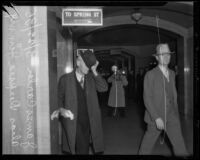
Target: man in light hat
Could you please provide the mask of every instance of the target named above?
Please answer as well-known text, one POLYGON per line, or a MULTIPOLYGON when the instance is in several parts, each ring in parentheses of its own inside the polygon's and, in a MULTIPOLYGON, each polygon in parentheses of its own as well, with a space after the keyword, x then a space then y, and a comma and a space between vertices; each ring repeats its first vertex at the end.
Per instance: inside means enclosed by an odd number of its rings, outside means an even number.
POLYGON ((155 143, 161 133, 164 133, 163 137, 161 137, 164 143, 165 135, 167 135, 171 143, 173 147, 174 154, 178 156, 183 156, 188 155, 185 145, 181 130, 181 126, 180 124, 178 107, 177 102, 177 94, 175 86, 175 75, 174 71, 173 71, 168 68, 168 64, 170 63, 171 54, 175 52, 170 51, 168 44, 158 44, 156 50, 157 51, 154 55, 158 63, 157 67, 147 72, 144 78, 144 90, 143 94, 144 102, 146 108, 145 115, 144 119, 147 124, 147 129, 144 136, 139 150, 139 154, 143 155, 147 155, 151 154, 155 143))
MULTIPOLYGON (((62 137, 62 150, 67 153, 74 154, 89 154, 89 145, 92 141, 94 152, 97 153, 101 153, 104 151, 103 136, 102 124, 101 117, 101 113, 98 101, 97 92, 95 91, 104 92, 108 89, 107 83, 96 70, 99 63, 96 59, 94 53, 88 50, 79 54, 76 61, 76 70, 68 74, 65 74, 60 78, 58 86, 58 103, 61 123, 63 128, 62 137)), ((53 116, 59 116, 58 115, 53 116)))

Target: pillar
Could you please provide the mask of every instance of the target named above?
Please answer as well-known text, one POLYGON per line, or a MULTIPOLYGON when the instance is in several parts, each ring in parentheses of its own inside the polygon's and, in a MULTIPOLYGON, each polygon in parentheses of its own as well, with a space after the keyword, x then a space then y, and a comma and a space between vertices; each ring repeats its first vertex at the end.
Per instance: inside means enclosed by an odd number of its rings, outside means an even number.
POLYGON ((49 98, 49 80, 48 73, 49 69, 48 66, 47 21, 47 7, 23 6, 15 6, 15 10, 9 7, 7 9, 10 15, 3 11, 3 90, 3 154, 50 154, 50 133, 49 98))

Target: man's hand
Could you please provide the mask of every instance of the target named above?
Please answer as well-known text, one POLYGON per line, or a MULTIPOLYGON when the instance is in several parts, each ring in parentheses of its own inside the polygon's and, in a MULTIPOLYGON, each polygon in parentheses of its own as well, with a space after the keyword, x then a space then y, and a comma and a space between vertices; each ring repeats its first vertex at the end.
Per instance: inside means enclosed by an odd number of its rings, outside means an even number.
POLYGON ((160 118, 158 118, 155 120, 156 124, 156 125, 159 130, 163 130, 164 128, 164 123, 162 119, 160 118))
POLYGON ((61 117, 62 116, 66 118, 70 118, 72 121, 74 118, 74 117, 73 113, 69 110, 62 108, 60 110, 61 117))
POLYGON ((59 114, 59 110, 54 111, 51 115, 51 120, 55 119, 53 118, 58 118, 59 114))
POLYGON ((72 119, 73 121, 74 117, 73 113, 69 110, 62 108, 59 110, 55 110, 51 115, 51 120, 55 119, 53 118, 58 118, 60 113, 61 115, 62 116, 65 118, 70 118, 71 121, 72 119))
POLYGON ((98 65, 99 65, 99 61, 96 61, 96 62, 91 68, 92 71, 95 76, 99 75, 98 74, 96 70, 98 65))

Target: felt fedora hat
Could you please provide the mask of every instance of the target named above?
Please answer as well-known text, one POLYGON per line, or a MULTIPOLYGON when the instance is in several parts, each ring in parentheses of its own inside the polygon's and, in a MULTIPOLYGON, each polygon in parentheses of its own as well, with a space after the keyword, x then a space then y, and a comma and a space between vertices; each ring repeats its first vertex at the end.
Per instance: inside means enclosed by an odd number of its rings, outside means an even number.
POLYGON ((95 55, 92 51, 88 50, 87 50, 83 52, 79 52, 81 53, 79 54, 82 58, 84 62, 88 68, 92 68, 90 67, 92 66, 96 63, 96 59, 95 55))
POLYGON ((152 55, 156 56, 166 54, 171 54, 175 52, 171 52, 168 44, 166 43, 162 43, 164 44, 158 44, 156 48, 156 53, 152 55))

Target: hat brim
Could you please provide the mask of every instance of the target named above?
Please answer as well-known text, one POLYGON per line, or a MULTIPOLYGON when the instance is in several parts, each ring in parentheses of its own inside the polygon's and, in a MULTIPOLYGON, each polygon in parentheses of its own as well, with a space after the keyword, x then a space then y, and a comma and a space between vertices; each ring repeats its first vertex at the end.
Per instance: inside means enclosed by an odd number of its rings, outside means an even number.
POLYGON ((167 54, 174 54, 176 52, 165 52, 167 53, 160 54, 156 53, 152 55, 154 56, 157 56, 167 54))

